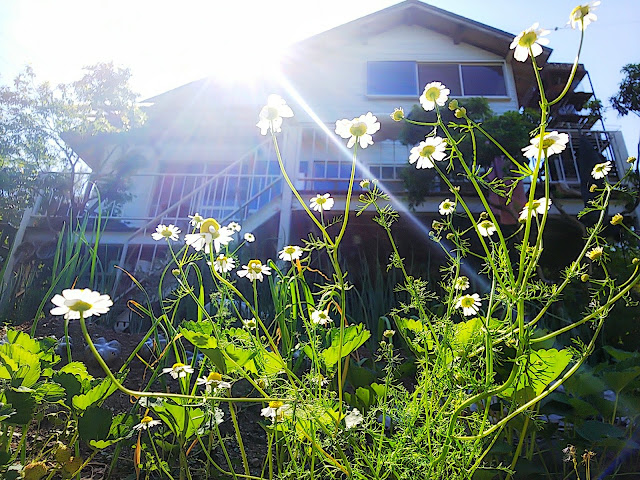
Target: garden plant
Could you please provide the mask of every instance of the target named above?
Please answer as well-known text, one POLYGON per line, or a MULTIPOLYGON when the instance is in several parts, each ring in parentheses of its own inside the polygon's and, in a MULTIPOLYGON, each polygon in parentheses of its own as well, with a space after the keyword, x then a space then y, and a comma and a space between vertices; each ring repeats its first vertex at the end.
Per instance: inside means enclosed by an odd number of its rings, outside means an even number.
MULTIPOLYGON (((158 225, 152 239, 166 243, 171 255, 157 285, 160 296, 171 282, 177 286, 156 305, 135 303, 136 310, 146 316, 152 326, 118 372, 112 370, 90 337, 88 320, 108 313, 113 304, 109 296, 73 283, 59 286, 50 314, 80 324, 86 342, 107 377, 95 380, 81 362, 72 362, 68 343, 56 351, 54 342, 11 330, 0 350, 0 460, 7 478, 78 478, 99 450, 113 449, 112 470, 119 458, 132 459, 131 478, 328 479, 423 479, 518 478, 518 460, 543 457, 535 437, 542 401, 564 388, 592 353, 613 305, 628 300, 640 276, 640 259, 633 258, 629 276, 619 280, 608 268, 608 244, 602 233, 607 224, 624 225, 624 217, 607 213, 612 197, 627 190, 625 174, 614 183, 608 180, 612 162, 595 165, 590 182, 595 197, 580 215, 595 215, 579 255, 568 263, 558 282, 542 280, 537 272, 543 250, 554 247, 543 242, 551 204, 549 158, 567 149, 568 135, 546 129, 550 107, 560 102, 574 80, 579 52, 563 92, 556 98, 547 98, 536 61, 549 34, 535 24, 515 37, 511 46, 516 61, 530 61, 540 92, 540 122, 519 156, 511 155, 478 123, 468 117, 463 102, 449 98, 449 89, 435 78, 418 98, 423 109, 436 112, 436 122, 416 122, 396 108, 391 119, 430 128, 425 138, 411 150, 408 168, 433 169, 450 189, 449 198, 443 198, 429 237, 414 242, 434 242, 446 257, 437 284, 411 275, 395 240, 398 215, 382 183, 354 177, 381 124, 372 113, 335 122, 335 132, 351 151, 352 163, 344 210, 334 215, 336 204, 330 191, 305 199, 294 186, 278 148, 278 136, 294 113, 282 97, 272 94, 259 114, 258 129, 271 136, 283 178, 315 227, 306 239, 277 251, 277 259, 253 258, 242 262, 244 248, 256 239, 235 222, 226 225, 192 212, 190 233, 171 225, 158 225), (348 298, 354 288, 340 255, 350 218, 370 211, 388 241, 389 270, 398 274, 397 305, 383 317, 367 320, 380 323, 373 337, 370 325, 354 321, 348 298), (516 231, 503 232, 487 198, 496 193, 508 203, 517 184, 530 186, 516 231), (588 286, 589 297, 578 319, 549 330, 546 316, 575 285, 588 286), (494 143, 511 165, 509 179, 491 179, 475 154, 478 141, 494 143), (129 363, 149 344, 153 348, 148 387, 136 391, 123 385, 129 363), (50 416, 63 426, 34 447, 26 444, 27 430, 50 416), (261 458, 255 458, 255 431, 247 437, 244 413, 253 406, 265 442, 261 458), (118 390, 132 399, 131 410, 114 415, 102 403, 118 390), (511 446, 509 457, 496 457, 496 444, 511 446), (444 108, 452 111, 458 121, 445 123, 440 115, 444 108), (480 265, 476 275, 463 275, 463 265, 480 265), (194 317, 183 317, 185 302, 196 306, 194 317), (473 197, 460 192, 461 180, 473 186, 473 197), (479 200, 485 210, 474 214, 469 202, 479 200), (63 368, 55 367, 61 356, 69 360, 63 368)), ((592 478, 593 454, 566 445, 566 478, 592 478)), ((575 7, 569 18, 582 40, 599 1, 575 7)))

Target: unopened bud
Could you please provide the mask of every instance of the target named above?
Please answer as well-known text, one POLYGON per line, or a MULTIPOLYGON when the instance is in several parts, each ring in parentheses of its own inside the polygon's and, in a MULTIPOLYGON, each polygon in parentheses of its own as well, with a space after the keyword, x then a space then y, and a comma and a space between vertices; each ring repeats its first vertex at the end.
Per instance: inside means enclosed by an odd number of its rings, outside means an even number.
POLYGON ((180 269, 175 268, 177 269, 172 269, 172 274, 177 277, 180 276, 180 269))
POLYGON ((627 163, 632 164, 637 160, 637 158, 633 156, 629 156, 627 160, 626 159, 627 163))
POLYGON ((486 220, 488 217, 488 213, 486 212, 482 212, 480 215, 480 220, 486 220))
POLYGON ((623 215, 622 215, 618 213, 613 216, 610 222, 613 225, 621 225, 623 222, 623 215))
POLYGON ((585 283, 589 281, 590 277, 588 274, 583 274, 581 277, 581 281, 585 283))
POLYGON ((389 339, 394 336, 395 332, 395 330, 388 329, 383 332, 383 335, 384 337, 389 339))
POLYGON ((632 259, 632 265, 638 265, 636 264, 640 263, 640 259, 636 257, 632 259))
POLYGON ((467 108, 461 107, 454 112, 455 117, 460 119, 465 117, 467 112, 466 109, 467 108))
POLYGON ((22 474, 22 478, 26 480, 39 480, 47 475, 47 468, 45 462, 33 462, 26 465, 23 469, 22 474))
POLYGON ((453 233, 449 233, 446 235, 446 239, 451 241, 451 240, 455 239, 455 235, 453 233))
POLYGON ((455 99, 454 99, 450 101, 448 106, 449 110, 453 111, 457 110, 459 105, 457 100, 455 99))
POLYGON ((593 184, 592 184, 589 189, 590 192, 593 193, 596 191, 597 187, 597 185, 593 184))

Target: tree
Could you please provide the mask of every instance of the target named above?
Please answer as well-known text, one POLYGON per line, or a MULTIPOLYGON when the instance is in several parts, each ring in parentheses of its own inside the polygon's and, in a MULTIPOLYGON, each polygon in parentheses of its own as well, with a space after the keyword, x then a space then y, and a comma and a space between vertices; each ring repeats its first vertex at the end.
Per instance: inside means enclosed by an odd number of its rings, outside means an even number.
POLYGON ((625 76, 620 84, 618 93, 609 99, 614 109, 622 116, 632 113, 640 117, 640 64, 628 64, 623 67, 621 71, 625 76))
POLYGON ((125 131, 142 124, 144 117, 136 102, 137 96, 128 85, 132 74, 129 69, 116 67, 111 63, 101 63, 84 68, 85 74, 80 80, 52 87, 48 82, 38 83, 33 69, 28 67, 15 78, 12 86, 0 86, 0 221, 15 224, 21 218, 22 210, 32 204, 36 192, 52 180, 45 177, 41 173, 53 170, 68 172, 68 179, 65 190, 72 201, 76 185, 76 173, 79 168, 84 168, 79 155, 63 140, 63 135, 70 132, 82 136, 91 136, 99 133, 125 131))

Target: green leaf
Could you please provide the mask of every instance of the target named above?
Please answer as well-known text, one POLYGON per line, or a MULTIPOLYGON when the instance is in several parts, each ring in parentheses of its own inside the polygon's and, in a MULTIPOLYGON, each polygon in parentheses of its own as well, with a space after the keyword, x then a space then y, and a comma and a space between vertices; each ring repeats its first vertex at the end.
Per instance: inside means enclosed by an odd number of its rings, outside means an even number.
POLYGON ((586 440, 593 442, 599 442, 611 438, 616 438, 620 439, 624 437, 625 431, 613 425, 594 420, 588 420, 575 428, 576 433, 577 433, 586 440))
POLYGON ((112 413, 110 410, 96 406, 89 406, 78 420, 78 432, 81 438, 88 443, 93 440, 105 440, 109 434, 112 421, 112 413))
POLYGON ((60 401, 65 398, 66 392, 63 386, 54 382, 47 382, 38 384, 35 388, 35 393, 37 401, 40 402, 44 400, 51 403, 60 401))
POLYGON ((4 404, 5 403, 0 403, 0 422, 1 422, 7 419, 16 413, 15 409, 12 408, 12 406, 4 404))
POLYGON ((84 385, 87 380, 89 382, 94 380, 94 377, 88 373, 87 368, 85 364, 81 362, 76 361, 67 364, 62 367, 59 371, 61 373, 69 373, 73 375, 79 379, 84 385))
POLYGON ((27 425, 32 420, 36 405, 36 402, 33 391, 21 391, 17 389, 8 389, 4 391, 6 403, 10 404, 16 413, 12 415, 4 422, 8 424, 21 425, 27 425))
POLYGON ((84 394, 74 396, 72 400, 72 406, 79 410, 84 410, 93 405, 105 399, 113 393, 117 388, 109 378, 105 378, 97 385, 84 394))
POLYGON ((607 345, 602 348, 617 361, 622 361, 632 359, 640 359, 640 354, 637 352, 630 352, 618 349, 608 345, 607 345))
POLYGON ((230 344, 225 347, 225 352, 231 360, 225 358, 227 373, 230 373, 241 368, 242 368, 256 374, 258 373, 256 366, 253 359, 256 355, 256 350, 248 350, 237 347, 232 344, 230 344))
POLYGON ((213 331, 213 327, 209 322, 205 321, 197 322, 190 321, 184 323, 180 330, 180 331, 185 338, 195 346, 202 350, 213 349, 217 347, 218 343, 215 337, 212 335, 213 331))
POLYGON ((515 386, 508 388, 499 395, 505 398, 510 398, 515 392, 517 400, 526 402, 539 395, 552 381, 556 379, 569 364, 572 357, 570 352, 566 349, 559 351, 555 349, 546 350, 542 349, 531 352, 525 371, 520 376, 517 380, 515 386))
POLYGON ((330 345, 328 348, 319 353, 328 369, 332 369, 340 359, 345 357, 365 343, 370 336, 370 332, 364 329, 364 324, 357 324, 345 328, 343 337, 342 348, 340 351, 340 328, 333 328, 329 331, 330 345))
POLYGON ((61 373, 55 372, 51 379, 56 383, 62 386, 65 392, 65 401, 64 403, 71 408, 73 396, 74 397, 82 392, 82 385, 79 379, 74 375, 70 373, 61 373))
POLYGON ((30 387, 39 380, 41 372, 40 358, 35 354, 27 350, 20 345, 16 344, 2 344, 0 347, 0 363, 7 369, 0 374, 5 376, 7 371, 10 375, 12 386, 17 387, 21 386, 30 387))
POLYGON ((622 371, 606 371, 601 376, 606 386, 619 393, 620 392, 637 377, 640 376, 640 367, 636 366, 636 367, 629 368, 622 371))
POLYGON ((421 320, 410 318, 404 318, 394 315, 393 318, 398 330, 414 353, 421 355, 425 353, 424 345, 426 341, 427 350, 432 350, 434 346, 434 343, 430 333, 426 325, 421 320))
POLYGON ((124 412, 118 414, 112 419, 110 428, 109 429, 108 439, 104 440, 90 440, 89 445, 93 448, 99 450, 106 448, 128 438, 132 437, 137 432, 132 428, 136 423, 135 418, 129 414, 124 412))

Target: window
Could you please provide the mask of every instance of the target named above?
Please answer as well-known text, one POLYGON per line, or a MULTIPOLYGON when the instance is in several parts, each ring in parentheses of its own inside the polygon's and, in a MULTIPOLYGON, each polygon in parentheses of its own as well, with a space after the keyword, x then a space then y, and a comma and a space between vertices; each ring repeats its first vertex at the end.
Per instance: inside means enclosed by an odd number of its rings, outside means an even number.
POLYGON ((419 96, 426 84, 433 81, 439 81, 449 88, 452 96, 507 96, 503 65, 499 64, 419 63, 410 61, 374 61, 367 64, 367 95, 396 96, 419 96))

